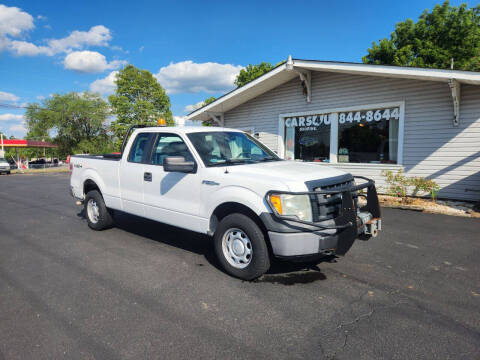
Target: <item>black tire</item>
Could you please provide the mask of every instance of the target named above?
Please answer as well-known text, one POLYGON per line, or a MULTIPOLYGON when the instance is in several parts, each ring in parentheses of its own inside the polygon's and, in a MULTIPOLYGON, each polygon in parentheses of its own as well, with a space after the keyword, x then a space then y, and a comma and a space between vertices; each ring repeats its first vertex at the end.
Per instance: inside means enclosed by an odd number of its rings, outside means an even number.
POLYGON ((9 171, 7 171, 6 174, 9 175, 12 173, 9 171))
MULTIPOLYGON (((270 257, 264 233, 260 228, 255 221, 246 215, 239 213, 234 213, 224 217, 218 225, 214 235, 214 246, 217 257, 224 270, 229 274, 235 277, 245 280, 252 280, 257 278, 264 274, 270 267, 270 257), (226 257, 223 247, 223 238, 229 234, 237 233, 231 229, 238 229, 245 234, 251 245, 251 256, 248 265, 242 264, 236 266, 246 266, 241 268, 232 265, 226 257)), ((234 261, 233 257, 231 261, 234 261)))
POLYGON ((99 191, 95 190, 90 190, 87 194, 85 198, 84 205, 84 210, 88 225, 90 228, 97 231, 106 229, 112 226, 113 222, 113 219, 109 210, 106 206, 102 196, 99 191), (92 207, 94 203, 98 210, 98 216, 95 217, 89 209, 88 210, 90 201, 92 202, 92 207))

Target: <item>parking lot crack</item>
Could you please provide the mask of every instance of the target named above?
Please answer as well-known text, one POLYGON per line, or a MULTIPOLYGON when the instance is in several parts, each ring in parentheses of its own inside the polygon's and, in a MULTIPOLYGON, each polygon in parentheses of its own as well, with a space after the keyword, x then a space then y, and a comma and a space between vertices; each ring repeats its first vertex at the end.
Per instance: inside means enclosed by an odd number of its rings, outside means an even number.
MULTIPOLYGON (((344 337, 342 345, 335 351, 331 355, 327 355, 325 358, 331 360, 336 359, 337 354, 341 353, 346 347, 348 342, 349 336, 349 332, 353 332, 361 321, 367 319, 371 318, 378 310, 390 309, 395 307, 401 304, 407 302, 403 299, 402 299, 395 302, 391 305, 383 306, 372 306, 370 311, 359 315, 352 320, 347 322, 343 322, 339 324, 336 328, 336 330, 341 330, 346 327, 353 325, 351 329, 342 331, 343 337, 344 337)), ((365 292, 362 296, 351 303, 352 304, 362 299, 369 292, 365 292)))

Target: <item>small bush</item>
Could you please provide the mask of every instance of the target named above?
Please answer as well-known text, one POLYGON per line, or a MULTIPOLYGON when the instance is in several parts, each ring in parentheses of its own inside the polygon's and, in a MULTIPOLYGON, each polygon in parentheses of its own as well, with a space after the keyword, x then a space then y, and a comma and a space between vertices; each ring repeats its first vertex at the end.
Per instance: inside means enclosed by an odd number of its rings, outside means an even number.
POLYGON ((440 188, 438 184, 432 180, 431 179, 427 179, 423 177, 414 177, 410 178, 411 187, 412 185, 414 188, 412 194, 417 197, 418 192, 424 192, 429 193, 432 200, 432 201, 436 201, 436 196, 440 188))
POLYGON ((402 198, 402 201, 407 202, 407 195, 409 183, 409 179, 404 175, 402 170, 399 170, 396 174, 389 170, 381 172, 386 179, 388 186, 387 191, 388 195, 394 196, 402 198))
POLYGON ((408 177, 403 174, 403 170, 399 169, 396 174, 389 170, 382 172, 382 176, 384 176, 388 185, 387 189, 387 193, 392 196, 401 197, 403 202, 408 202, 408 194, 409 188, 413 187, 412 194, 413 196, 417 196, 419 192, 424 192, 429 193, 432 200, 436 201, 436 196, 440 188, 438 184, 433 180, 422 177, 408 177))

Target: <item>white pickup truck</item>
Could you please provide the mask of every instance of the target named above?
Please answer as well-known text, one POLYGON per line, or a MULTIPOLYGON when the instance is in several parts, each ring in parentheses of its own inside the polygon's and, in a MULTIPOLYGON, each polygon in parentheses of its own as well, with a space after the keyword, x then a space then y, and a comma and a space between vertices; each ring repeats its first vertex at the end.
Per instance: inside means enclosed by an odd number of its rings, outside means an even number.
POLYGON ((122 155, 79 155, 71 157, 71 191, 78 204, 84 204, 88 226, 97 231, 113 225, 112 212, 118 210, 212 236, 217 257, 227 273, 239 278, 249 280, 259 277, 269 269, 272 256, 302 260, 334 254, 344 255, 357 238, 366 239, 377 234, 381 227, 379 203, 373 181, 365 178, 354 178, 351 174, 320 164, 285 161, 253 137, 239 130, 209 127, 141 127, 135 129, 124 143, 122 155))

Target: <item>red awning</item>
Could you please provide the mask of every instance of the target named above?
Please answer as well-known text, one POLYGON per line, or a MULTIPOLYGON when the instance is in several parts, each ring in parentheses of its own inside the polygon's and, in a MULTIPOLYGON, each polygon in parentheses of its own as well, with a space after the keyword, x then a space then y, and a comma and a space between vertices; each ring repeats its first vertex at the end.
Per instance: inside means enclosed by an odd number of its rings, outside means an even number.
MULTIPOLYGON (((55 144, 48 142, 31 140, 9 139, 3 139, 3 146, 6 147, 22 147, 43 148, 56 148, 59 147, 55 144)), ((1 146, 2 145, 0 141, 0 148, 1 146)))

